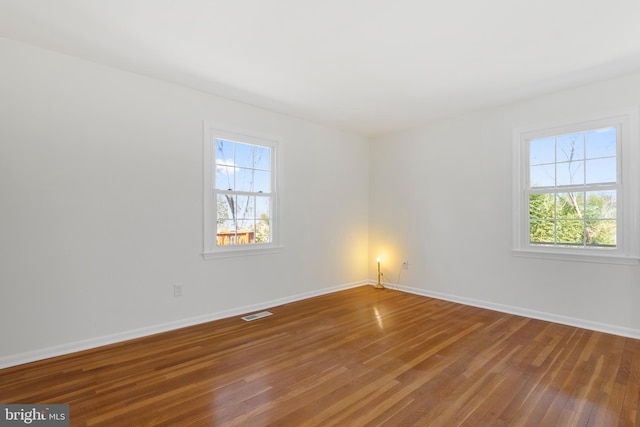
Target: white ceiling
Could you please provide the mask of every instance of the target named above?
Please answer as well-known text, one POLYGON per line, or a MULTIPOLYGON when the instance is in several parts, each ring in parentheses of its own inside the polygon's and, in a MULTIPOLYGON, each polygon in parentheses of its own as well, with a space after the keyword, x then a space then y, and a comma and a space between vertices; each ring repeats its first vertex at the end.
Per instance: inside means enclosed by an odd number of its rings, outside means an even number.
POLYGON ((363 135, 375 135, 418 125, 428 121, 568 88, 640 70, 640 0, 631 0, 319 0, 0 0, 0 35, 115 67, 169 81, 363 135))

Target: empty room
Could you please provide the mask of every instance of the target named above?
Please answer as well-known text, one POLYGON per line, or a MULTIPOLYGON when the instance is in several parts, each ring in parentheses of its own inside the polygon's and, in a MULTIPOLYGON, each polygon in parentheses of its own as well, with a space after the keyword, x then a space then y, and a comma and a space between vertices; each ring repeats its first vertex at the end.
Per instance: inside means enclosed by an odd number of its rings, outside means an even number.
POLYGON ((640 426, 640 20, 640 4, 636 0, 436 2, 411 0, 354 2, 167 0, 0 0, 0 425, 121 426, 640 426))

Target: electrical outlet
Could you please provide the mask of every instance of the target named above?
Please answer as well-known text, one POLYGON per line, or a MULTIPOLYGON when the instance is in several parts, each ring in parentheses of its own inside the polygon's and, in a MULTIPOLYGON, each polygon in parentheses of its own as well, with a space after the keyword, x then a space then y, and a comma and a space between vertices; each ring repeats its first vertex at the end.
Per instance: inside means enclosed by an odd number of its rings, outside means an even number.
POLYGON ((174 297, 181 297, 183 294, 183 283, 174 283, 174 297))
POLYGON ((409 268, 409 263, 408 261, 404 261, 402 265, 402 269, 404 270, 408 270, 409 268))

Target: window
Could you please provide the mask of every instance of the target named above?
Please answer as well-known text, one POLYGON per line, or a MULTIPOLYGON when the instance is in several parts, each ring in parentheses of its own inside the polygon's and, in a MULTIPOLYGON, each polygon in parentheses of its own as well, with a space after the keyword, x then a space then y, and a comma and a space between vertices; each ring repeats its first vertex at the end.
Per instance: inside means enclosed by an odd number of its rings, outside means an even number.
POLYGON ((205 146, 204 249, 204 258, 211 258, 268 252, 278 248, 278 207, 279 197, 277 173, 278 140, 254 136, 246 132, 233 132, 222 130, 205 123, 205 146))
POLYGON ((626 263, 638 263, 638 240, 636 224, 637 174, 628 166, 637 164, 637 111, 626 114, 555 127, 514 131, 514 172, 514 251, 518 254, 574 260, 626 263))

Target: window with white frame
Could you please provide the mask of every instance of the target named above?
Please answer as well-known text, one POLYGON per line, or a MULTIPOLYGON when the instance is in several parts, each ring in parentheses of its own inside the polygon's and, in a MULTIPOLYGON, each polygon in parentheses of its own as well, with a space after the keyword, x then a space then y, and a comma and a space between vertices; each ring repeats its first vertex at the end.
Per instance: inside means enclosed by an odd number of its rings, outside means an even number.
POLYGON ((638 243, 636 211, 637 197, 637 175, 631 165, 637 164, 637 111, 565 125, 514 131, 514 173, 516 177, 514 188, 514 251, 519 254, 577 260, 628 263, 636 263, 638 258, 638 243))
POLYGON ((277 173, 278 140, 252 135, 247 132, 227 131, 205 123, 205 169, 204 258, 261 253, 278 249, 278 200, 279 196, 277 173))

